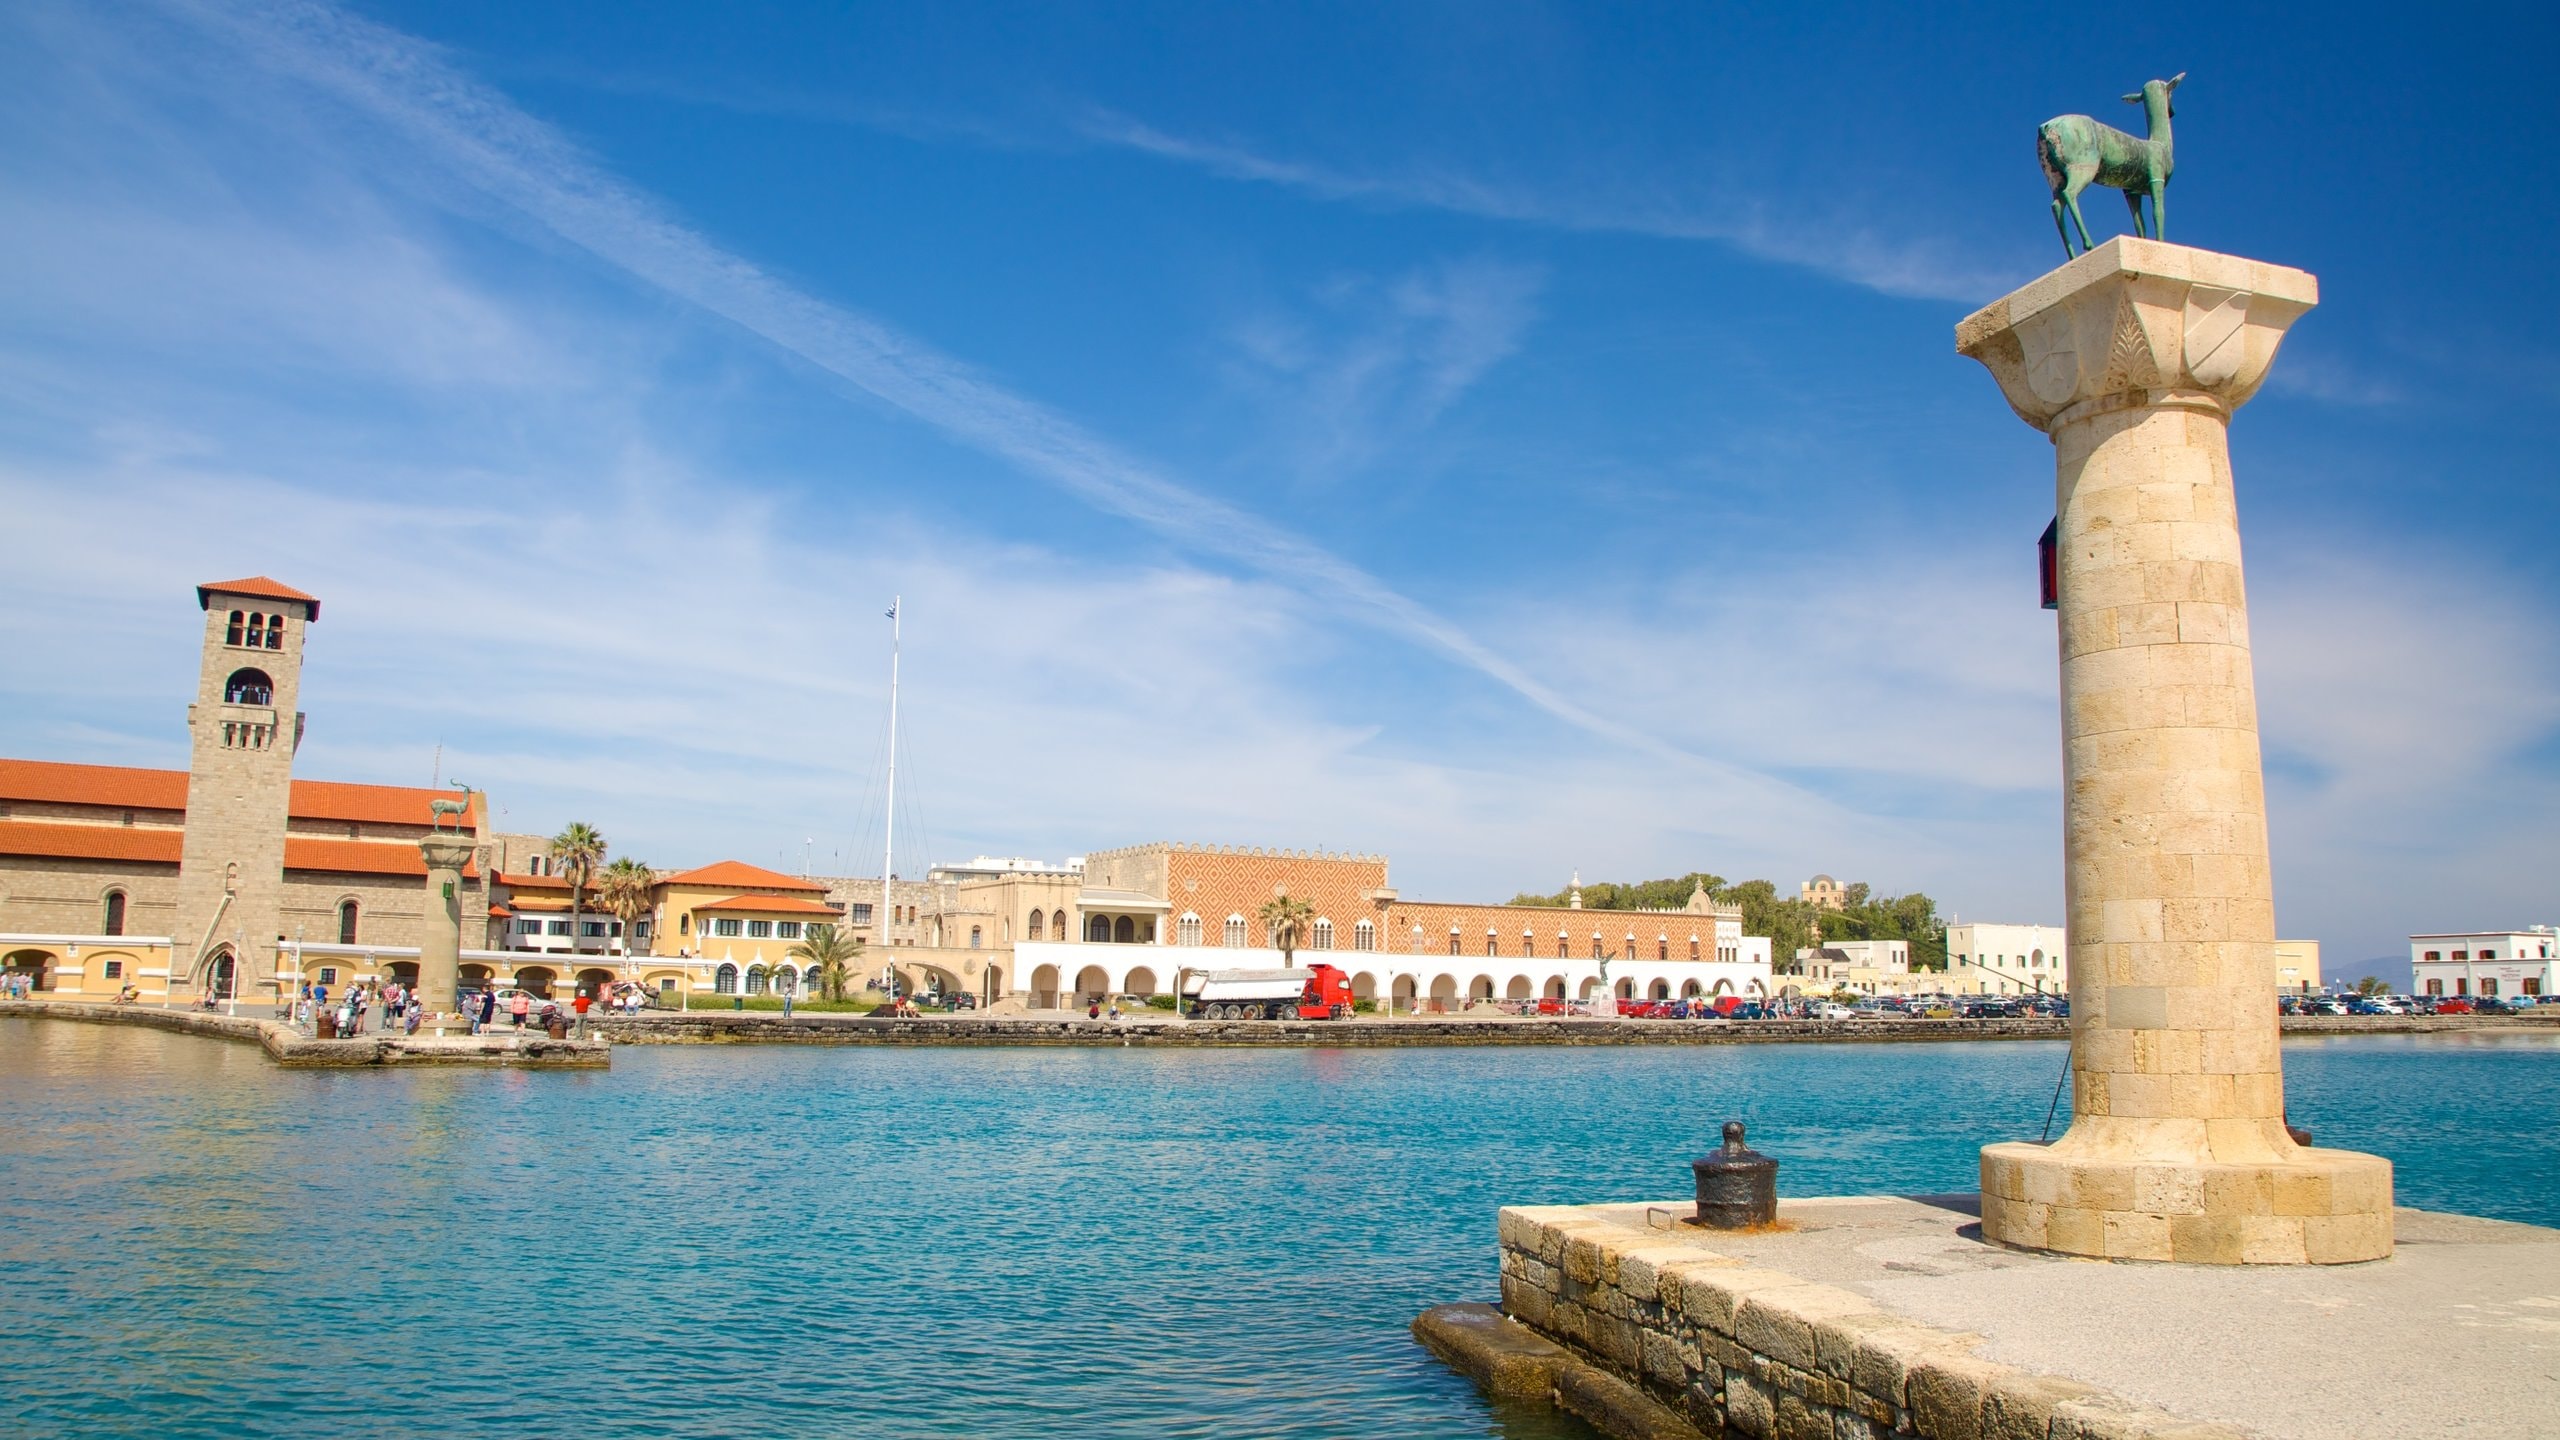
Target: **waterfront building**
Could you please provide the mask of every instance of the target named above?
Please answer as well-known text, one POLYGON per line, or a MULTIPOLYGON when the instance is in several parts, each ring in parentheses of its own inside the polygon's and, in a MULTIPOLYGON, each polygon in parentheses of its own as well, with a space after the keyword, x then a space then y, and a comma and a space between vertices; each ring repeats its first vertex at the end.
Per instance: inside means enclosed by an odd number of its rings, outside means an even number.
POLYGON ((1800 884, 1799 897, 1801 902, 1826 910, 1838 911, 1844 909, 1846 904, 1846 888, 1828 874, 1819 874, 1800 884))
POLYGON ((2297 994, 2308 994, 2322 986, 2321 954, 2320 942, 2316 940, 2278 940, 2275 945, 2278 984, 2280 991, 2297 994))
MULTIPOLYGON (((196 693, 186 713, 191 762, 185 771, 0 759, 0 962, 45 993, 105 999, 131 985, 148 1002, 213 994, 263 1000, 302 980, 396 973, 398 951, 413 965, 424 916, 425 867, 416 841, 436 823, 431 804, 456 792, 296 779, 292 764, 309 722, 297 705, 306 638, 321 609, 318 598, 262 575, 195 587, 203 619, 196 693)), ((466 914, 486 906, 486 882, 475 865, 464 873, 466 914)), ((475 838, 485 835, 486 809, 475 795, 455 823, 475 838)))
POLYGON ((2514 930, 2412 935, 2410 939, 2413 985, 2417 994, 2442 997, 2536 998, 2560 993, 2560 936, 2551 925, 2514 930))
POLYGON ((2024 995, 2063 995, 2068 993, 2068 942, 2063 926, 1967 922, 1948 926, 1946 991, 1956 994, 2024 995))
POLYGON ((1834 940, 1796 951, 1796 971, 1802 991, 1815 994, 1845 990, 1868 996, 1895 996, 1943 991, 1945 976, 1913 973, 1907 939, 1834 940))

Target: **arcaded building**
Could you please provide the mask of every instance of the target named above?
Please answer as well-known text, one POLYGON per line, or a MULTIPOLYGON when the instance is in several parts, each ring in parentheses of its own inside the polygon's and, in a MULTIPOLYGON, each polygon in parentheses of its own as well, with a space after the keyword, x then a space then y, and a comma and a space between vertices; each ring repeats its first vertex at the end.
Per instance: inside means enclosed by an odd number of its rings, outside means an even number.
MULTIPOLYGON (((308 721, 297 705, 307 634, 320 615, 319 599, 264 576, 196 587, 204 617, 197 691, 187 713, 191 765, 182 771, 0 758, 0 966, 27 976, 39 992, 103 998, 132 987, 146 1001, 218 995, 271 1000, 283 984, 388 972, 377 951, 406 949, 412 965, 424 916, 425 871, 417 842, 437 821, 433 803, 456 804, 459 792, 298 779, 292 767, 308 721)), ((443 823, 479 837, 486 813, 475 795, 443 823)), ((484 882, 476 867, 465 874, 465 914, 486 909, 484 882)))

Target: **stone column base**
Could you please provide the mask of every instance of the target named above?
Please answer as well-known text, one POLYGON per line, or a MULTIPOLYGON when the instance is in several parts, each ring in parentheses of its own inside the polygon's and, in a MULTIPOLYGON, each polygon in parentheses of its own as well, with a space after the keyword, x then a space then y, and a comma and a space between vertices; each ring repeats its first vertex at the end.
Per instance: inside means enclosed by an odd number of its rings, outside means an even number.
POLYGON ((2030 1142, 1984 1146, 1980 1160, 1982 1233, 1986 1239, 2017 1248, 2110 1259, 2207 1264, 2342 1264, 2387 1258, 2393 1251, 2392 1170, 2385 1158, 2341 1150, 2302 1148, 2287 1160, 2262 1163, 2115 1161, 2072 1157, 2030 1142))

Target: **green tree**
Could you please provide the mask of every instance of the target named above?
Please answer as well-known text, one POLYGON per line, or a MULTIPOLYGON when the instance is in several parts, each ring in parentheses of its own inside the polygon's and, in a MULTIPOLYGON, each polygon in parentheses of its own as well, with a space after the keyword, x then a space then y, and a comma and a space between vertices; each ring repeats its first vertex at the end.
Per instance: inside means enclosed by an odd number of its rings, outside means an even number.
POLYGON ((864 941, 831 923, 820 922, 809 925, 804 932, 804 938, 787 949, 785 957, 816 968, 818 987, 823 998, 830 1001, 841 1001, 851 987, 855 963, 863 953, 864 941))
POLYGON ((1310 903, 1284 894, 1263 905, 1258 912, 1273 945, 1282 952, 1285 966, 1294 967, 1294 951, 1306 941, 1315 911, 1310 903))
MULTIPOLYGON (((1629 883, 1599 882, 1581 886, 1584 909, 1611 911, 1640 910, 1677 910, 1684 907, 1701 882, 1712 896, 1724 883, 1721 877, 1703 872, 1693 872, 1679 877, 1629 883)), ((1552 895, 1517 894, 1509 904, 1564 908, 1571 902, 1571 888, 1552 895)))
POLYGON ((597 893, 600 905, 621 922, 624 941, 623 951, 626 958, 632 953, 638 920, 649 914, 654 902, 658 877, 648 865, 629 857, 613 859, 598 876, 597 893))
POLYGON ((585 822, 572 822, 548 843, 555 870, 568 881, 572 892, 571 949, 573 958, 578 953, 585 891, 608 852, 607 841, 593 826, 585 822))

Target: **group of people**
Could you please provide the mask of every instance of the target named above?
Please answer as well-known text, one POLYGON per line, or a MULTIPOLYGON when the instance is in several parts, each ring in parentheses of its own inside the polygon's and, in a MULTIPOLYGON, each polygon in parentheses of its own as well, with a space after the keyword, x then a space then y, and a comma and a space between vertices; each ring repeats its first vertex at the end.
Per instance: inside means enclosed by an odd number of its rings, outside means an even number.
POLYGON ((0 978, 0 996, 14 1000, 24 1000, 29 998, 34 987, 34 977, 32 973, 22 970, 10 970, 5 973, 5 978, 0 978))
POLYGON ((425 1006, 415 989, 395 979, 387 982, 357 983, 346 987, 333 1006, 327 984, 309 981, 301 985, 289 1005, 289 1018, 296 1024, 318 1029, 321 1016, 331 1017, 337 1036, 350 1037, 362 1035, 367 1018, 378 1010, 383 1026, 398 1025, 406 1034, 415 1035, 426 1016, 425 1006))

